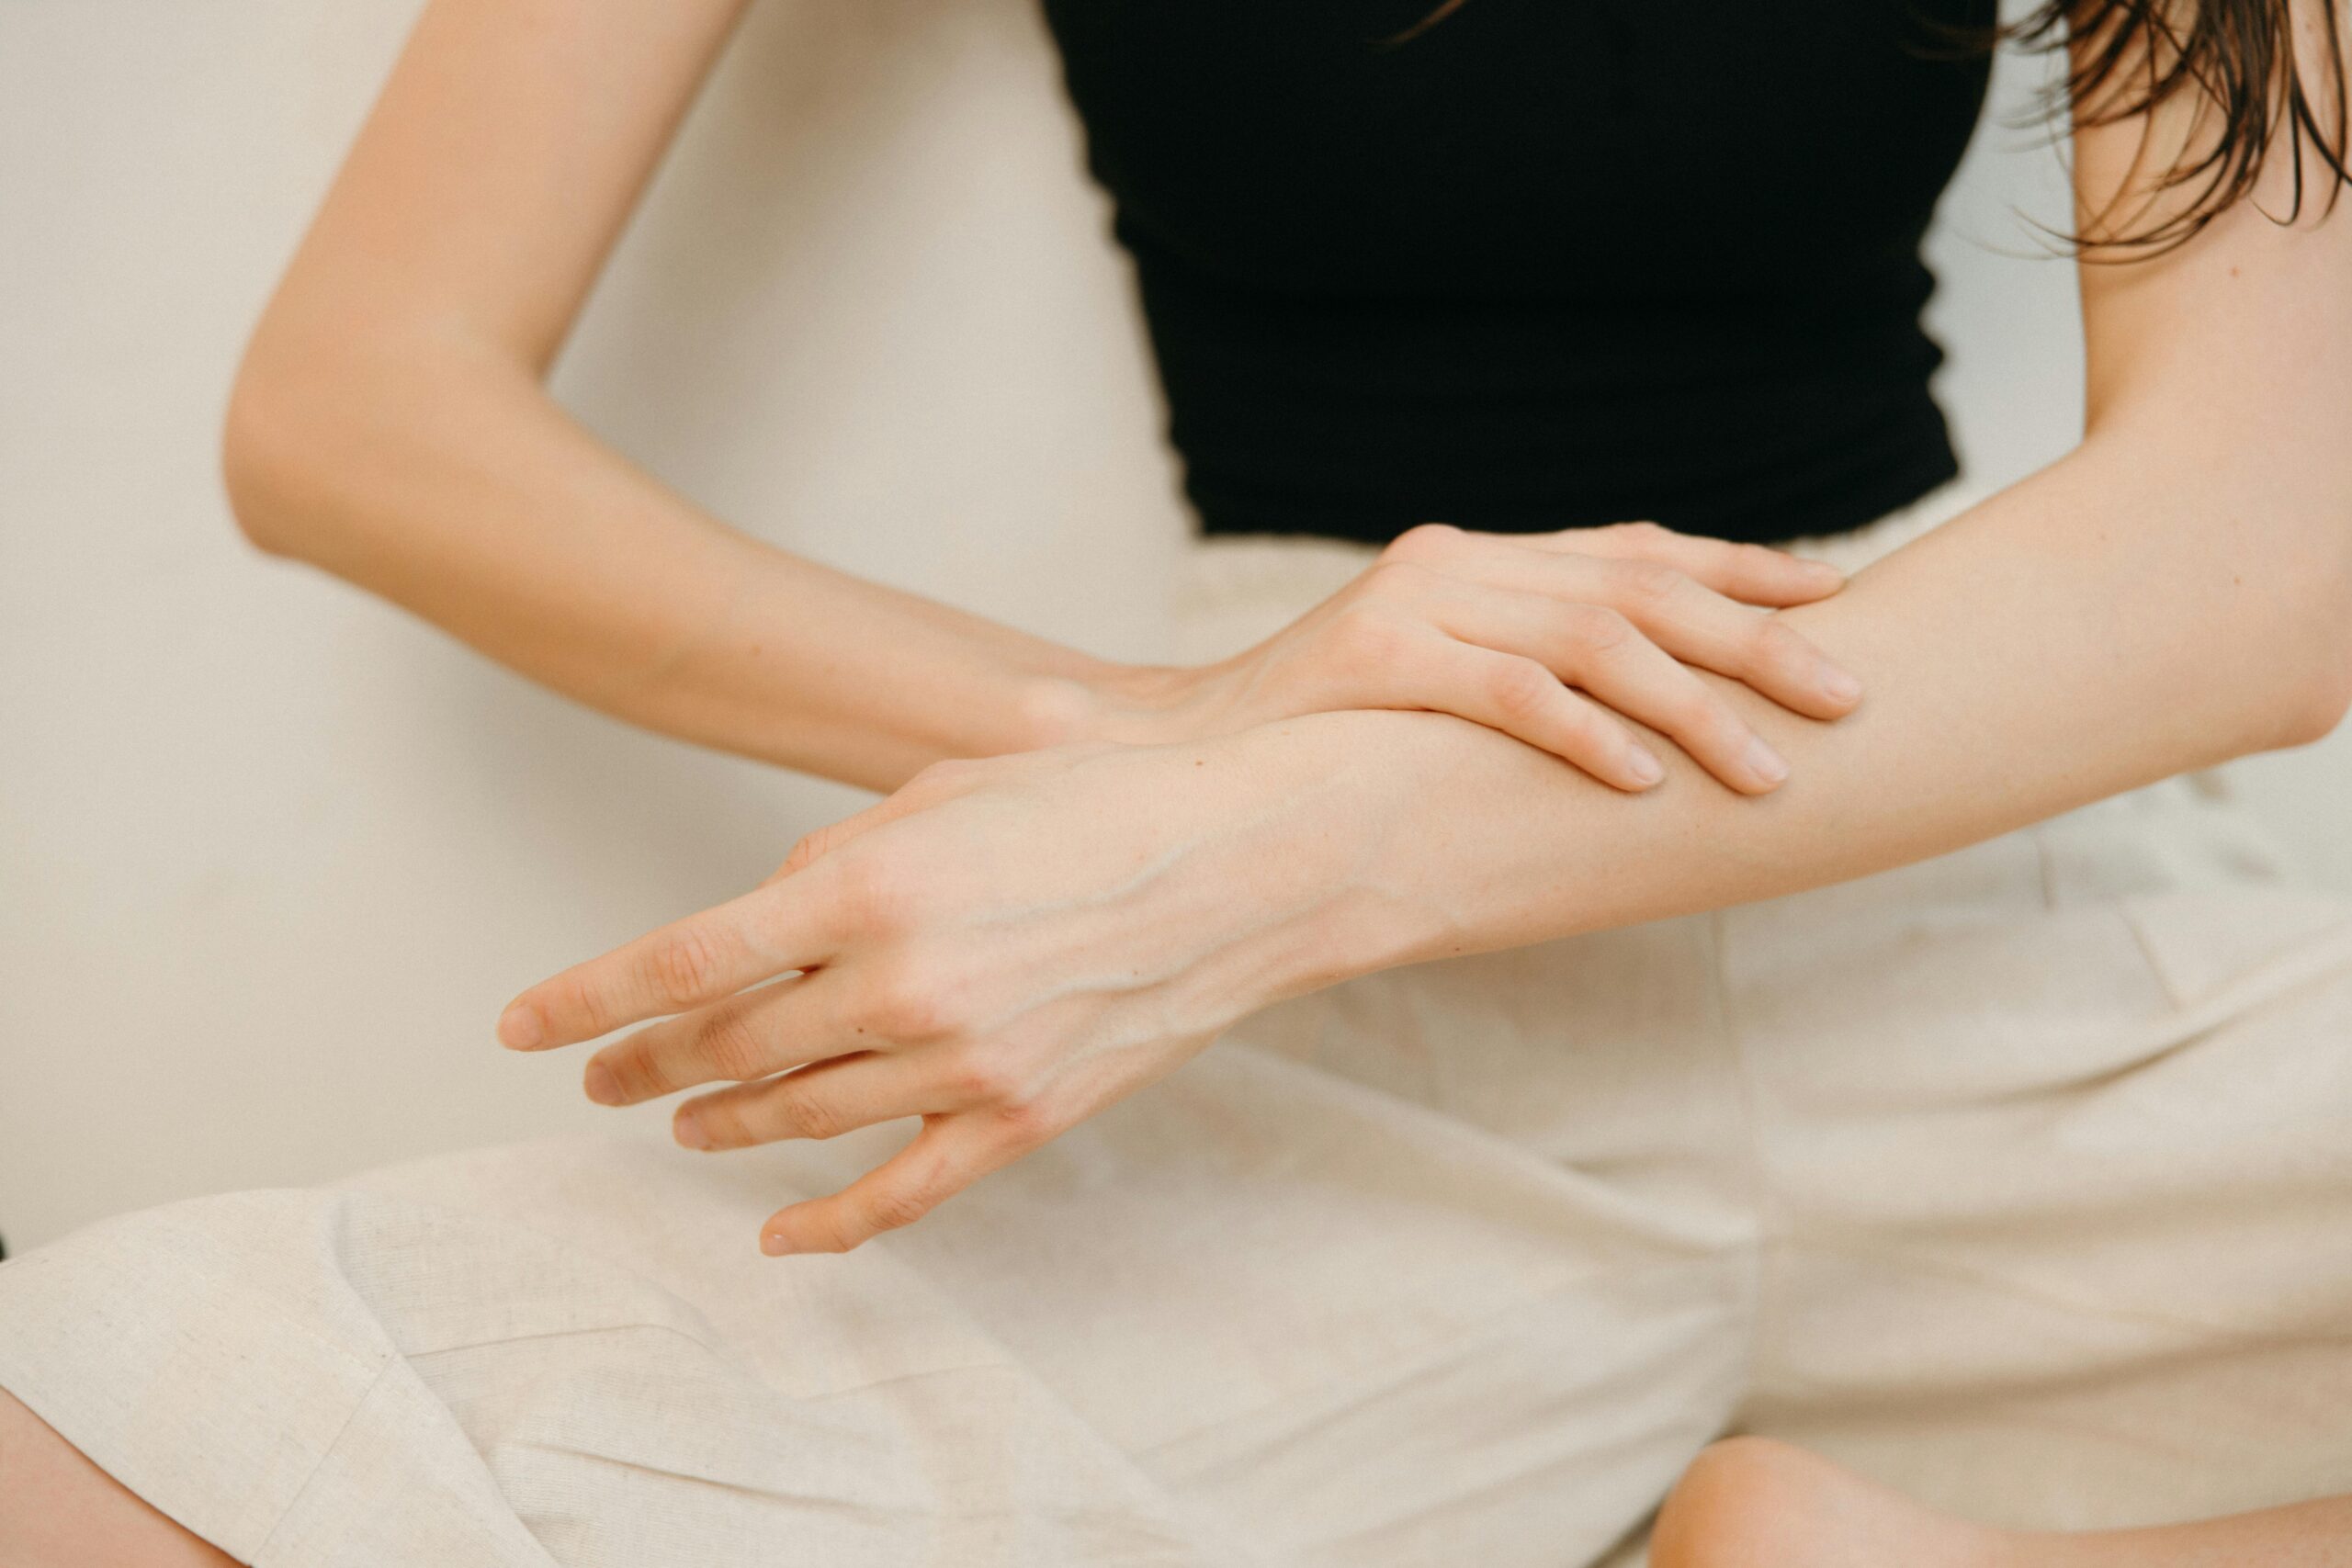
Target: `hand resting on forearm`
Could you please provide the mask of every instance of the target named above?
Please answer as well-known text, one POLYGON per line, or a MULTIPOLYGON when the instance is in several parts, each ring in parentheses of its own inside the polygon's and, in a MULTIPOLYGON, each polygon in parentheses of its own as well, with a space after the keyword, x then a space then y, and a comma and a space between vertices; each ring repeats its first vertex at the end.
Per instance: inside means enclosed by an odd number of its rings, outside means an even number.
POLYGON ((2131 442, 2098 443, 1861 572, 1841 595, 1786 614, 1873 688, 1870 702, 1838 725, 1812 725, 1719 677, 1723 694, 1791 755, 1792 783, 1761 799, 1728 792, 1673 751, 1667 784, 1641 795, 1616 792, 1497 730, 1441 714, 1380 711, 1322 712, 1184 745, 1082 745, 932 769, 885 802, 809 839, 763 887, 530 988, 501 1023, 514 1048, 561 1046, 672 1013, 591 1058, 590 1094, 616 1105, 721 1083, 678 1111, 680 1141, 716 1149, 922 1116, 923 1128, 902 1152, 841 1193, 779 1211, 762 1233, 771 1252, 844 1248, 915 1218, 982 1175, 1171 1069, 1242 1016, 1271 1002, 1383 966, 1531 942, 1792 891, 1925 857, 2152 779, 2310 735, 2341 711, 2334 626, 2352 575, 2327 529, 2290 506, 2259 531, 2210 521, 2231 479, 2189 446, 2170 468, 2131 442), (2129 532, 2101 520, 2118 501, 2133 502, 2129 532))

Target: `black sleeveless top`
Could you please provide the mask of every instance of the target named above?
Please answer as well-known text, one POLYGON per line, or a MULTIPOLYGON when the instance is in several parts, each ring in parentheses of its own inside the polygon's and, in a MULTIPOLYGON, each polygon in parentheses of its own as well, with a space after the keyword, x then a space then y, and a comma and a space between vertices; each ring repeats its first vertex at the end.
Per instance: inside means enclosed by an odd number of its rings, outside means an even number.
POLYGON ((1933 283, 1917 253, 1925 226, 1977 121, 1988 67, 1949 31, 1993 23, 1993 0, 1474 0, 1408 41, 1385 42, 1430 13, 1436 0, 1044 0, 1098 179, 1115 199, 1117 235, 1132 254, 1188 491, 1207 532, 1312 533, 1380 541, 1421 520, 1527 531, 1645 517, 1722 537, 1767 539, 1852 527, 1923 493, 1956 471, 1945 425, 1927 384, 1941 355, 1917 321, 1933 283))

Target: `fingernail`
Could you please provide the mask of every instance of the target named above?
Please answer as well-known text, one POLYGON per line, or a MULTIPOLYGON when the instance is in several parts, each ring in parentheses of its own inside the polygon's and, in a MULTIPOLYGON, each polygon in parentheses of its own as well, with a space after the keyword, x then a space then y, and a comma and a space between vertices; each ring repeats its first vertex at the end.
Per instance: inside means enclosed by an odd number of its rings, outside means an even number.
POLYGON ((530 1049, 537 1045, 545 1036, 544 1025, 536 1011, 525 1005, 511 1005, 502 1015, 496 1029, 497 1038, 506 1048, 519 1050, 530 1049))
POLYGON ((1626 770, 1630 777, 1645 789, 1658 783, 1664 776, 1662 766, 1655 756, 1642 748, 1636 747, 1630 751, 1626 760, 1626 770))
POLYGON ((1759 737, 1751 739, 1744 754, 1745 764, 1752 773, 1769 783, 1777 784, 1787 778, 1789 771, 1788 763, 1759 737))
POLYGON ((709 1149, 710 1145, 707 1134, 693 1114, 683 1111, 673 1119, 673 1135, 676 1141, 684 1146, 702 1150, 709 1149))
POLYGON ((791 1249, 786 1238, 775 1233, 763 1233, 760 1241, 760 1247, 763 1253, 770 1257, 778 1257, 787 1255, 791 1249))
POLYGON ((1843 581, 1846 575, 1841 570, 1828 562, 1816 559, 1805 559, 1804 564, 1808 573, 1825 581, 1843 581))
POLYGON ((616 1105, 621 1102, 621 1089, 616 1076, 602 1062, 591 1061, 583 1073, 583 1089, 588 1098, 601 1105, 616 1105))
POLYGON ((1857 700, 1861 694, 1861 684, 1853 675, 1840 668, 1825 660, 1820 669, 1818 682, 1821 690, 1834 701, 1848 703, 1857 700))

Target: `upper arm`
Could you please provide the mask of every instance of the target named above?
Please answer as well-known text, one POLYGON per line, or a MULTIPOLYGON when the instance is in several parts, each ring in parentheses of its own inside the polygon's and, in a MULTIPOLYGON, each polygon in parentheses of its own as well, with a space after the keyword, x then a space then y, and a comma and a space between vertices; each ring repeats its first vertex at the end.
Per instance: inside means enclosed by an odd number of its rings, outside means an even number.
MULTIPOLYGON (((2074 164, 2077 234, 2088 242, 2078 263, 2086 337, 2089 428, 2161 428, 2169 438, 2243 447, 2257 439, 2272 461, 2304 457, 2312 468, 2341 448, 2352 411, 2352 212, 2336 212, 2345 131, 2340 120, 2344 27, 2329 28, 2326 9, 2343 0, 2280 0, 2294 17, 2295 69, 2338 166, 2289 124, 2277 122, 2248 191, 2177 244, 2152 254, 2099 243, 2152 231, 2192 210, 2203 178, 2166 186, 2166 175, 2195 167, 2213 151, 2223 118, 2210 92, 2193 81, 2141 112, 2102 122, 2096 105, 2076 105, 2074 164)), ((2101 39, 2076 35, 2070 44, 2079 72, 2101 39)), ((2129 93, 2143 81, 2144 62, 2110 86, 2129 93)), ((2267 90, 2282 93, 2294 81, 2275 71, 2267 90)), ((2215 0, 2178 0, 2177 16, 2215 0)))
POLYGON ((746 0, 430 0, 266 315, 256 348, 271 337, 330 344, 361 331, 495 351, 541 373, 554 357, 611 247, 746 0))

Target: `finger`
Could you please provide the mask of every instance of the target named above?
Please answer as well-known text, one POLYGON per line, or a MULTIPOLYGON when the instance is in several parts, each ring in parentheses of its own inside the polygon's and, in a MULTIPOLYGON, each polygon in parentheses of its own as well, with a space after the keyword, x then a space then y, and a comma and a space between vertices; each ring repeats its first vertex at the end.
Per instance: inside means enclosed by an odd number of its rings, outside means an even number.
POLYGON ((805 1252, 843 1252, 888 1231, 913 1223, 989 1171, 1008 1163, 1044 1140, 1040 1135, 1007 1131, 1001 1117, 982 1111, 926 1117, 922 1131, 898 1154, 838 1193, 790 1205, 771 1216, 762 1228, 761 1249, 771 1257, 805 1252))
POLYGON ((1860 683, 1786 623, 1715 592, 1674 568, 1653 561, 1614 560, 1574 555, 1525 553, 1513 563, 1488 559, 1465 569, 1462 579, 1494 587, 1540 592, 1567 605, 1598 604, 1620 613, 1653 642, 1679 660, 1735 679, 1792 711, 1815 718, 1837 718, 1854 709, 1861 696, 1860 683))
POLYGON ((1789 766, 1722 695, 1617 613, 1591 605, 1565 605, 1535 593, 1490 590, 1464 591, 1438 612, 1441 627, 1467 641, 1539 660, 1556 675, 1613 710, 1668 736, 1708 772, 1736 791, 1767 794, 1786 780, 1789 766))
POLYGON ((787 1139, 828 1139, 863 1127, 923 1114, 970 1110, 989 1098, 955 1069, 953 1055, 937 1047, 904 1054, 870 1053, 837 1057, 773 1077, 698 1096, 681 1105, 673 1118, 673 1135, 683 1146, 707 1150, 737 1149, 787 1139))
POLYGON ((822 885, 796 882, 761 888, 663 928, 526 989, 503 1012, 497 1031, 500 1041, 512 1049, 544 1049, 591 1039, 628 1023, 702 1006, 787 971, 808 968, 831 955, 836 943, 835 909, 822 885))
POLYGON ((850 1044, 848 1032, 832 1025, 823 994, 838 984, 834 969, 812 974, 790 976, 650 1026, 597 1052, 583 1067, 583 1089, 590 1099, 605 1105, 631 1105, 712 1081, 747 1082, 844 1053, 872 1048, 871 1039, 850 1044))
POLYGON ((1430 637, 1426 656, 1409 660, 1401 703, 1450 713, 1493 728, 1561 758, 1611 786, 1638 793, 1664 778, 1663 765, 1634 738, 1633 732, 1594 701, 1569 689, 1542 661, 1443 636, 1430 637))
POLYGON ((1611 568, 1622 579, 1606 600, 1661 649, 1679 660, 1735 679, 1792 711, 1818 719, 1834 719, 1852 711, 1863 696, 1860 682, 1785 621, 1741 604, 1687 577, 1658 579, 1642 563, 1618 563, 1611 568))
POLYGON ((1784 607, 1825 598, 1844 586, 1845 574, 1833 566, 1758 544, 1721 540, 1680 533, 1652 523, 1639 522, 1530 536, 1529 542, 1616 559, 1645 559, 1666 564, 1731 599, 1756 606, 1784 607))

